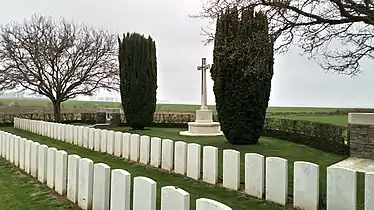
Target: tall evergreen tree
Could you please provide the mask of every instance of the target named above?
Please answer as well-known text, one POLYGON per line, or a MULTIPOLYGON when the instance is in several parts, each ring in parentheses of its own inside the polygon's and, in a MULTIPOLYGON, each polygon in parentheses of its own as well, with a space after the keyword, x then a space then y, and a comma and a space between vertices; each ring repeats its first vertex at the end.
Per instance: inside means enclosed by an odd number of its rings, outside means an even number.
POLYGON ((124 110, 126 120, 129 126, 135 129, 139 130, 151 125, 153 121, 154 113, 156 109, 157 74, 156 47, 155 43, 151 37, 146 38, 146 37, 137 33, 128 33, 123 35, 123 41, 118 36, 119 48, 119 56, 118 56, 120 68, 120 87, 123 110, 124 110))
POLYGON ((216 99, 216 107, 221 128, 228 141, 233 144, 257 144, 263 127, 271 89, 271 82, 273 74, 273 43, 268 32, 268 24, 266 15, 260 12, 255 12, 249 8, 239 10, 234 7, 221 13, 217 20, 213 57, 214 64, 211 69, 211 73, 214 84, 213 88, 216 99))

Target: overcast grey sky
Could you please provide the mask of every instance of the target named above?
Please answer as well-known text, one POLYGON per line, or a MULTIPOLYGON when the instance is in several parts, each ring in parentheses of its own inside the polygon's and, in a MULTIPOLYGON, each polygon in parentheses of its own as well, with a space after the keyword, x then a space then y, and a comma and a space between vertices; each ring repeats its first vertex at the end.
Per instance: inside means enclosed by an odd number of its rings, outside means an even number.
MULTIPOLYGON (((200 75, 196 68, 200 63, 201 57, 207 57, 208 64, 212 62, 212 46, 204 46, 202 42, 204 38, 201 34, 201 27, 207 26, 207 20, 191 19, 188 15, 198 13, 201 8, 201 0, 61 0, 57 1, 45 0, 0 0, 0 24, 4 24, 10 21, 21 21, 25 18, 29 18, 34 13, 52 16, 56 18, 62 17, 78 22, 82 22, 120 34, 133 31, 152 36, 156 41, 158 69, 158 100, 167 101, 174 103, 184 103, 195 104, 200 103, 200 75)), ((300 51, 295 47, 285 55, 276 55, 275 60, 274 73, 270 102, 270 106, 322 106, 345 107, 374 107, 374 71, 370 66, 374 61, 367 62, 363 74, 355 78, 325 72, 313 61, 299 55, 300 51)), ((213 82, 208 75, 208 104, 215 104, 214 95, 212 89, 213 82)))

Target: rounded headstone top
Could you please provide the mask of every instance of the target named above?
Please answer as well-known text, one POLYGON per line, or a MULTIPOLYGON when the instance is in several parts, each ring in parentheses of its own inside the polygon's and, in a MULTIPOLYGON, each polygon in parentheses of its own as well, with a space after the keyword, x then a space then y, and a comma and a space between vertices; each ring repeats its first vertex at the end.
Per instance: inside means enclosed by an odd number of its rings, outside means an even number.
POLYGON ((348 113, 348 124, 352 124, 369 125, 374 125, 374 113, 348 113))

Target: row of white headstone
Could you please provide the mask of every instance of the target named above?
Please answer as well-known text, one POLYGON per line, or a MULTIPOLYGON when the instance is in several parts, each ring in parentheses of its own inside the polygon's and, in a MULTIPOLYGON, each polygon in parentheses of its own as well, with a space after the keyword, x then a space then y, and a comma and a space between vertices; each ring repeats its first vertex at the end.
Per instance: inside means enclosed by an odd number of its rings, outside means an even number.
MULTIPOLYGON (((125 170, 119 169, 112 169, 104 163, 95 163, 87 158, 82 158, 76 154, 68 155, 66 151, 54 149, 47 146, 0 130, 0 155, 7 160, 24 171, 56 191, 59 194, 65 196, 71 201, 78 204, 81 209, 106 210, 130 210, 130 204, 131 174, 125 170)), ((146 177, 139 176, 133 178, 133 191, 132 210, 156 210, 157 188, 157 183, 153 180, 146 177)), ((166 186, 161 188, 161 210, 190 210, 190 194, 182 189, 172 186, 166 186)), ((203 210, 209 209, 213 210, 231 210, 231 208, 223 204, 213 200, 204 198, 196 199, 196 210, 203 210)))
MULTIPOLYGON (((203 154, 201 161, 201 148, 199 144, 180 141, 175 142, 169 139, 163 139, 135 134, 125 133, 102 129, 97 129, 79 126, 15 118, 14 127, 25 130, 59 140, 85 147, 89 149, 103 152, 127 159, 184 175, 197 180, 201 179, 205 182, 216 185, 218 181, 218 148, 211 146, 204 146, 202 150, 203 154)), ((246 153, 244 162, 245 180, 244 193, 262 199, 264 193, 265 199, 286 206, 288 194, 288 160, 277 157, 267 157, 254 153, 246 153)), ((356 209, 356 196, 357 192, 356 181, 356 171, 330 165, 327 169, 327 210, 344 209, 356 209)), ((307 210, 317 210, 319 205, 319 165, 312 163, 297 160, 294 164, 293 183, 293 206, 307 210)), ((235 190, 240 190, 240 152, 228 149, 223 151, 223 187, 235 190)), ((374 174, 366 172, 365 199, 365 209, 374 209, 374 174)))

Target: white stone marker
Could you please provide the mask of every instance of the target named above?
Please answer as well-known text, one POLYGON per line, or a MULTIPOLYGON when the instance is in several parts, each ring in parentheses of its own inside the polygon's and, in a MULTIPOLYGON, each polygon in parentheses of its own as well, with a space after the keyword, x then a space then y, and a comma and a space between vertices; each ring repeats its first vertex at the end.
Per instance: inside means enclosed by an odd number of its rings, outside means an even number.
POLYGON ((130 145, 131 147, 130 156, 130 160, 137 162, 139 161, 140 151, 140 135, 138 134, 131 134, 131 141, 130 145))
POLYGON ((74 130, 74 136, 73 143, 76 145, 78 145, 79 133, 79 129, 80 131, 79 126, 73 126, 74 130))
POLYGON ((9 144, 10 142, 9 151, 9 162, 13 164, 14 162, 14 135, 11 135, 10 137, 9 144))
POLYGON ((84 133, 85 127, 81 126, 79 126, 78 133, 78 146, 83 147, 83 143, 84 133))
POLYGON ((114 143, 115 147, 114 145, 114 155, 118 157, 121 157, 122 153, 122 142, 123 144, 122 137, 122 132, 117 131, 116 133, 115 131, 114 143))
POLYGON ((158 168, 161 166, 161 156, 162 152, 161 147, 161 138, 156 137, 152 137, 150 141, 151 146, 150 157, 150 165, 155 167, 158 168))
POLYGON ((166 186, 161 188, 161 210, 173 210, 171 209, 180 210, 190 210, 190 194, 182 189, 174 187, 175 186, 166 186))
POLYGON ((234 190, 238 190, 240 185, 240 152, 235 150, 227 149, 223 151, 223 187, 234 190))
POLYGON ((94 164, 94 171, 93 192, 93 200, 92 209, 95 210, 100 210, 109 209, 110 197, 110 186, 111 182, 110 178, 111 174, 111 168, 107 165, 103 163, 96 163, 98 164, 94 164))
MULTIPOLYGON (((20 162, 20 168, 25 171, 25 146, 27 139, 23 138, 21 138, 20 143, 20 156, 19 154, 20 162)), ((7 139, 4 139, 3 143, 3 147, 6 148, 5 141, 7 139)))
POLYGON ((110 205, 111 209, 128 210, 130 210, 130 198, 131 178, 131 174, 124 170, 120 169, 113 169, 111 173, 111 188, 110 201, 110 205))
POLYGON ((95 129, 93 128, 89 128, 88 137, 88 147, 91 151, 92 150, 94 149, 94 145, 95 129))
POLYGON ((140 137, 140 162, 144 164, 149 164, 150 158, 150 137, 144 135, 140 137))
POLYGON ((111 130, 110 129, 107 133, 107 148, 106 150, 107 154, 113 155, 114 153, 114 145, 115 131, 111 130))
POLYGON ((294 164, 294 173, 293 196, 293 207, 308 210, 317 210, 319 205, 319 165, 307 162, 300 161, 296 161, 294 164))
POLYGON ((226 205, 221 203, 214 200, 209 199, 205 198, 201 198, 196 200, 196 210, 232 210, 232 208, 231 208, 226 205))
POLYGON ((131 150, 131 134, 129 133, 123 133, 122 140, 123 141, 122 144, 122 156, 124 159, 128 159, 130 158, 131 150))
POLYGON ((175 173, 184 175, 186 174, 187 166, 187 143, 182 141, 179 141, 175 142, 174 161, 174 171, 175 173))
POLYGON ((39 148, 40 144, 37 142, 33 142, 31 145, 31 152, 30 169, 30 173, 34 178, 38 178, 38 158, 39 148))
POLYGON ((199 144, 193 143, 189 143, 187 146, 187 177, 189 177, 196 180, 199 180, 201 175, 201 147, 199 144))
POLYGON ((11 138, 9 134, 6 139, 6 160, 8 160, 9 162, 10 158, 9 160, 10 152, 10 138, 11 138))
POLYGON ((218 179, 218 148, 211 146, 204 146, 203 149, 203 181, 214 185, 217 183, 218 179))
POLYGON ((327 196, 326 200, 327 204, 327 210, 356 210, 357 196, 357 176, 356 171, 344 168, 333 166, 327 167, 327 193, 326 191, 327 196))
POLYGON ((133 196, 133 209, 131 210, 156 210, 156 205, 157 183, 153 180, 149 178, 145 177, 135 177, 134 180, 134 184, 133 189, 134 187, 133 196))
POLYGON ((162 142, 162 155, 161 168, 168 171, 172 171, 173 170, 174 156, 174 143, 172 140, 168 139, 163 139, 162 142))
POLYGON ((69 136, 68 134, 69 138, 67 141, 72 144, 74 144, 75 133, 73 132, 75 131, 74 128, 76 126, 70 125, 68 125, 69 129, 68 128, 69 132, 69 136))
POLYGON ((81 158, 80 156, 72 154, 74 155, 68 155, 68 166, 67 185, 67 199, 73 202, 73 203, 77 203, 78 198, 78 194, 79 174, 79 162, 81 158))
POLYGON ((33 142, 34 141, 28 140, 25 143, 25 172, 29 174, 30 174, 31 157, 31 146, 33 142))
POLYGON ((364 203, 365 209, 363 210, 367 210, 374 209, 374 172, 366 172, 365 175, 365 199, 364 203))
POLYGON ((89 127, 83 127, 82 134, 82 146, 86 148, 88 148, 89 134, 89 127))
POLYGON ((288 161, 285 159, 277 157, 266 157, 266 173, 265 194, 266 200, 274 202, 282 205, 286 205, 287 201, 288 189, 288 161))
POLYGON ((14 150, 14 163, 18 168, 19 166, 19 162, 20 156, 19 151, 20 153, 20 141, 21 137, 17 136, 14 140, 15 140, 14 145, 15 149, 14 150))
POLYGON ((101 130, 99 129, 93 129, 95 130, 94 133, 95 131, 94 142, 94 150, 96 151, 100 151, 101 149, 101 130))
POLYGON ((67 164, 67 159, 68 155, 66 151, 60 150, 56 152, 55 163, 56 164, 55 169, 55 191, 61 195, 65 195, 66 194, 67 186, 67 169, 68 171, 67 164))
POLYGON ((254 153, 246 153, 245 156, 245 193, 252 196, 262 199, 263 199, 264 190, 265 184, 265 158, 263 155, 254 153))
POLYGON ((38 149, 38 180, 42 183, 46 183, 47 181, 47 174, 48 170, 47 166, 48 162, 48 147, 45 145, 40 145, 38 149))
POLYGON ((55 148, 48 148, 48 152, 47 169, 47 186, 51 188, 52 189, 54 189, 55 173, 55 169, 56 165, 55 164, 55 160, 57 149, 55 148))
POLYGON ((78 174, 79 178, 78 185, 78 206, 83 209, 87 210, 92 208, 93 186, 93 161, 87 158, 83 158, 79 160, 79 170, 78 174))
POLYGON ((108 130, 103 129, 102 131, 101 129, 101 133, 100 138, 101 136, 100 143, 100 151, 104 153, 107 151, 107 134, 108 130))

